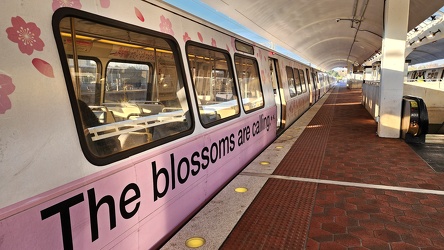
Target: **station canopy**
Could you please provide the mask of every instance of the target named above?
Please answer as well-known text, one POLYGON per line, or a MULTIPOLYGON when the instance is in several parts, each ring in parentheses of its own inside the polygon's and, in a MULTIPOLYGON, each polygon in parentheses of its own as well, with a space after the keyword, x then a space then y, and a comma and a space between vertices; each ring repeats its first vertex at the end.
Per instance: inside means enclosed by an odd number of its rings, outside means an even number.
MULTIPOLYGON (((206 4, 223 13, 266 39, 291 51, 312 63, 321 69, 328 70, 338 67, 347 67, 351 64, 356 65, 361 65, 381 50, 383 32, 384 0, 261 0, 201 0, 206 4)), ((408 31, 412 30, 444 6, 444 0, 410 0, 408 31)), ((432 49, 437 49, 431 45, 432 49)))

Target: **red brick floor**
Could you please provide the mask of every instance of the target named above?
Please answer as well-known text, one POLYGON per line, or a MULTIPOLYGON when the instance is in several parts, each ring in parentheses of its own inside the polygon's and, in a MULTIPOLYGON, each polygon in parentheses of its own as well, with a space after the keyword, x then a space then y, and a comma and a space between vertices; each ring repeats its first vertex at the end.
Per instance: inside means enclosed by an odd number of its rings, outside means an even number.
POLYGON ((275 178, 270 178, 224 243, 221 249, 413 249, 444 249, 444 195, 430 194, 426 190, 444 190, 444 174, 436 173, 406 144, 401 139, 383 139, 376 135, 376 123, 360 103, 361 91, 350 90, 342 86, 337 86, 322 107, 278 166, 273 175, 316 179, 422 189, 427 189, 421 192, 394 191, 389 189, 380 189, 370 185, 363 187, 305 182, 275 178))

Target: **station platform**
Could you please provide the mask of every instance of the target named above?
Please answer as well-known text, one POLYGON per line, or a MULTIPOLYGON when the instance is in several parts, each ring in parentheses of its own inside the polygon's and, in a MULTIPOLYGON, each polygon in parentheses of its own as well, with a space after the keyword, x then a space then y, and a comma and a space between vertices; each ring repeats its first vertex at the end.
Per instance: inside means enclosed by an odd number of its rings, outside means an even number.
POLYGON ((403 140, 381 138, 376 135, 377 124, 361 104, 361 89, 347 89, 345 84, 338 84, 253 161, 161 248, 164 249, 191 249, 184 244, 188 239, 201 236, 206 242, 197 249, 386 249, 444 249, 444 173, 437 172, 408 145, 403 140))

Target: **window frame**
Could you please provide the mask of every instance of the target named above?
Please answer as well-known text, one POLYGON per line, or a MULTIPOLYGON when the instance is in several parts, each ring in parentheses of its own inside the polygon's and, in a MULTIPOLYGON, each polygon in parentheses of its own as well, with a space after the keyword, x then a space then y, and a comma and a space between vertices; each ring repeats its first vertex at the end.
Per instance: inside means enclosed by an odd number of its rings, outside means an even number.
POLYGON ((195 129, 195 120, 193 116, 191 100, 186 77, 184 64, 181 49, 176 39, 171 35, 141 27, 118 20, 105 17, 75 9, 62 7, 56 10, 53 15, 52 22, 53 32, 64 76, 75 124, 80 145, 85 158, 91 163, 99 167, 113 163, 145 151, 179 139, 189 135, 193 133, 195 129), (82 124, 80 110, 70 72, 66 52, 63 44, 63 40, 61 34, 60 23, 65 18, 76 18, 115 28, 139 33, 144 35, 151 36, 164 40, 170 47, 173 52, 174 59, 179 83, 183 86, 186 96, 189 114, 189 119, 190 125, 189 129, 160 139, 109 155, 103 156, 96 155, 89 149, 82 124))
POLYGON ((260 73, 259 65, 257 60, 255 57, 247 56, 243 54, 238 53, 234 53, 234 64, 235 76, 237 84, 238 89, 239 87, 239 92, 242 105, 241 105, 243 109, 246 114, 251 113, 257 110, 263 109, 265 106, 265 96, 263 90, 262 81, 260 73), (255 64, 258 75, 259 84, 262 96, 262 105, 248 110, 245 109, 245 105, 243 101, 243 98, 240 84, 238 80, 239 78, 237 74, 236 61, 236 57, 243 57, 241 58, 251 59, 255 64))
POLYGON ((302 90, 302 93, 306 93, 307 91, 307 86, 305 77, 305 73, 303 69, 299 69, 299 73, 302 90))
POLYGON ((127 60, 116 59, 112 59, 108 61, 103 69, 104 73, 103 76, 104 76, 105 84, 103 92, 103 97, 101 100, 101 101, 103 104, 107 103, 111 103, 106 101, 106 92, 109 90, 106 90, 106 81, 108 78, 108 73, 107 71, 110 63, 120 63, 135 64, 146 65, 148 66, 149 78, 151 79, 147 79, 147 81, 151 80, 153 77, 155 67, 149 62, 142 62, 127 60))
POLYGON ((290 98, 293 98, 298 96, 297 88, 295 79, 294 70, 292 67, 288 66, 286 66, 287 83, 288 87, 288 92, 290 96, 290 98), (290 91, 290 85, 292 85, 295 91, 295 92, 292 96, 292 93, 290 91), (291 72, 291 79, 294 81, 290 82, 289 77, 289 72, 291 72))
MULTIPOLYGON (((231 74, 233 79, 233 89, 236 93, 237 99, 236 101, 238 109, 238 113, 234 115, 211 122, 207 123, 204 123, 201 116, 199 114, 198 117, 200 122, 204 128, 210 128, 217 125, 239 117, 240 115, 240 94, 238 90, 238 85, 236 80, 235 69, 233 66, 231 56, 229 52, 225 50, 193 41, 186 41, 185 47, 187 62, 191 80, 192 84, 192 88, 194 95, 194 99, 197 106, 199 106, 198 95, 197 95, 195 82, 193 80, 193 75, 188 56, 189 54, 188 50, 189 46, 194 46, 203 49, 205 49, 221 53, 225 55, 227 62, 228 70, 231 70, 231 74)), ((217 70, 216 68, 212 70, 217 70)))

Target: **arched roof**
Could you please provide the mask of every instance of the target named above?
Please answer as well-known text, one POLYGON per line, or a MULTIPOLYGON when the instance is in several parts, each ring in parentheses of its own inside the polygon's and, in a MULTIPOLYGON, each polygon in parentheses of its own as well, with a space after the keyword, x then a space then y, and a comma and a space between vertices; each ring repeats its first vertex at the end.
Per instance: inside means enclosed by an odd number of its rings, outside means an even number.
MULTIPOLYGON (((241 0, 201 0, 205 3, 228 16, 267 39, 297 54, 321 68, 327 70, 338 67, 347 67, 349 63, 354 64, 362 64, 379 50, 381 50, 383 31, 384 0, 342 0, 338 1, 326 0, 241 0)), ((444 0, 410 0, 410 13, 408 29, 411 30, 444 6, 444 0)))

